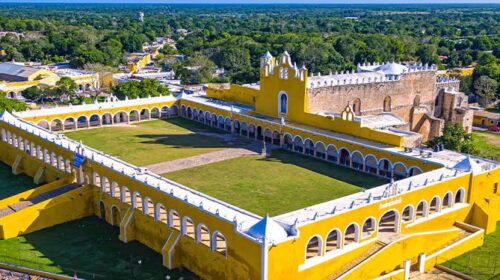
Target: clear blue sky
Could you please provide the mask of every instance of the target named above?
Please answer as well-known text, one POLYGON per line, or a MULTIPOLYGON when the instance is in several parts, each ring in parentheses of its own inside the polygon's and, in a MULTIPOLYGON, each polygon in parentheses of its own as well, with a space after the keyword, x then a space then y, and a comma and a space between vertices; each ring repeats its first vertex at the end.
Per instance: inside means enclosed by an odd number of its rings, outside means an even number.
POLYGON ((257 4, 268 3, 270 4, 283 3, 301 4, 299 3, 315 4, 374 4, 381 3, 404 4, 444 3, 454 4, 459 3, 479 3, 500 4, 500 0, 0 0, 0 2, 10 2, 17 3, 21 2, 38 3, 161 3, 165 4, 184 3, 202 3, 206 4, 213 3, 224 3, 247 4, 257 4))

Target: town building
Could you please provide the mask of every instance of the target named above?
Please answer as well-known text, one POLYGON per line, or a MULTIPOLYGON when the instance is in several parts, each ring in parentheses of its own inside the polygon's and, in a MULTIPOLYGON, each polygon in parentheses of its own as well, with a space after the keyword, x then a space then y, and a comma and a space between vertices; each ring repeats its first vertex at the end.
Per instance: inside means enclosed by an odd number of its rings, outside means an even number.
POLYGON ((491 112, 483 110, 474 110, 473 113, 473 122, 474 126, 476 126, 486 128, 493 127, 495 126, 500 127, 500 113, 491 112))
POLYGON ((28 88, 34 86, 54 86, 61 77, 69 77, 75 81, 81 91, 86 91, 98 89, 100 87, 98 74, 85 71, 67 68, 59 69, 56 67, 32 66, 27 66, 23 64, 7 63, 0 63, 0 90, 6 92, 8 97, 22 99, 22 92, 28 88))
POLYGON ((130 73, 134 73, 138 71, 147 65, 151 62, 151 54, 147 53, 131 53, 127 59, 127 68, 130 73))

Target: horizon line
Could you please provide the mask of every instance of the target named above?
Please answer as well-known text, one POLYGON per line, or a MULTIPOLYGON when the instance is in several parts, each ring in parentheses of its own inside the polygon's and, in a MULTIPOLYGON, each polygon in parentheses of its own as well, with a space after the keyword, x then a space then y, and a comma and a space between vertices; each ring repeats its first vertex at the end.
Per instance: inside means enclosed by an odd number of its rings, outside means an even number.
POLYGON ((439 0, 435 1, 431 0, 415 0, 402 3, 397 0, 361 0, 357 1, 335 0, 311 0, 313 1, 301 0, 296 1, 290 0, 274 0, 274 4, 267 0, 259 0, 255 1, 245 0, 240 1, 236 0, 214 0, 210 1, 196 0, 192 1, 188 0, 148 0, 144 1, 136 0, 67 0, 42 0, 38 1, 34 0, 0 0, 0 3, 23 4, 161 4, 168 5, 183 4, 206 5, 263 5, 382 5, 386 4, 403 6, 408 5, 462 5, 466 4, 473 5, 496 5, 500 4, 500 0, 484 0, 480 2, 472 0, 439 0))

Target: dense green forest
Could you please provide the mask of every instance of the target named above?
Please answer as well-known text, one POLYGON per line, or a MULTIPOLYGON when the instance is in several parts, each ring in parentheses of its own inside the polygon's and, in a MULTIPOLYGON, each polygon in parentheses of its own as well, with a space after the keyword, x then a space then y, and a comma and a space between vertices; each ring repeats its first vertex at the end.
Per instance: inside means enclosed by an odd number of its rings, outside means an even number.
POLYGON ((500 5, 205 5, 71 4, 3 4, 0 8, 0 31, 13 31, 24 33, 23 37, 8 35, 0 39, 0 49, 8 52, 1 60, 56 62, 69 60, 74 67, 82 68, 94 64, 115 67, 124 61, 124 55, 128 52, 140 51, 143 43, 153 40, 159 36, 170 36, 177 41, 177 49, 165 48, 163 54, 184 54, 189 58, 181 63, 170 65, 186 83, 198 83, 212 81, 211 71, 202 71, 217 65, 228 70, 226 77, 218 81, 251 82, 257 81, 259 57, 268 50, 275 55, 287 50, 299 64, 304 64, 311 71, 324 73, 344 69, 352 69, 359 63, 378 61, 418 61, 437 64, 443 69, 469 65, 474 62, 481 62, 473 78, 465 81, 463 90, 467 92, 474 91, 474 82, 484 75, 498 83, 500 73, 498 58, 500 51, 500 5), (197 66, 201 69, 195 75, 185 70, 184 66, 197 66), (145 13, 144 23, 137 20, 139 10, 145 13), (181 38, 178 29, 186 29, 189 33, 181 38), (446 56, 442 62, 438 56, 446 56))

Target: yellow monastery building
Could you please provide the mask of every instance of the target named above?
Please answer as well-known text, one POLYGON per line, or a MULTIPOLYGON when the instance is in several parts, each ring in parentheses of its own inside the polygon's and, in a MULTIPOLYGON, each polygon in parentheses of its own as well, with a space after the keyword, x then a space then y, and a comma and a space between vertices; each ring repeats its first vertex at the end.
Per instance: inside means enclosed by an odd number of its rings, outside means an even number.
POLYGON ((80 90, 89 90, 99 88, 99 78, 98 74, 72 69, 52 70, 39 67, 25 66, 25 65, 10 63, 0 63, 0 91, 6 92, 8 97, 13 98, 18 98, 22 97, 22 92, 28 88, 34 86, 54 86, 61 77, 70 77, 78 85, 80 90))
POLYGON ((246 85, 211 85, 205 94, 155 97, 3 114, 0 119, 0 159, 11 166, 14 173, 27 173, 44 186, 0 201, 0 208, 53 189, 64 189, 61 194, 0 218, 0 238, 9 238, 86 216, 97 215, 120 227, 119 239, 125 242, 137 240, 161 254, 165 267, 185 267, 204 279, 372 279, 407 278, 411 271, 428 271, 436 265, 482 245, 485 233, 493 232, 500 217, 500 199, 498 189, 500 170, 498 163, 445 150, 434 151, 420 146, 423 138, 420 128, 426 133, 438 128, 442 121, 434 110, 446 111, 447 118, 454 114, 453 120, 465 120, 468 116, 460 95, 453 87, 458 84, 453 80, 437 80, 433 66, 406 66, 396 63, 360 66, 357 72, 310 77, 306 69, 295 66, 287 53, 276 59, 268 53, 262 58, 260 83, 246 85), (56 132, 171 116, 178 116, 322 160, 378 176, 392 178, 390 183, 350 195, 273 217, 262 217, 194 190, 69 139, 56 132), (378 96, 363 98, 361 93, 373 88, 378 96), (402 96, 404 85, 413 85, 407 92, 406 102, 402 96), (418 80, 434 81, 429 85, 418 80))

